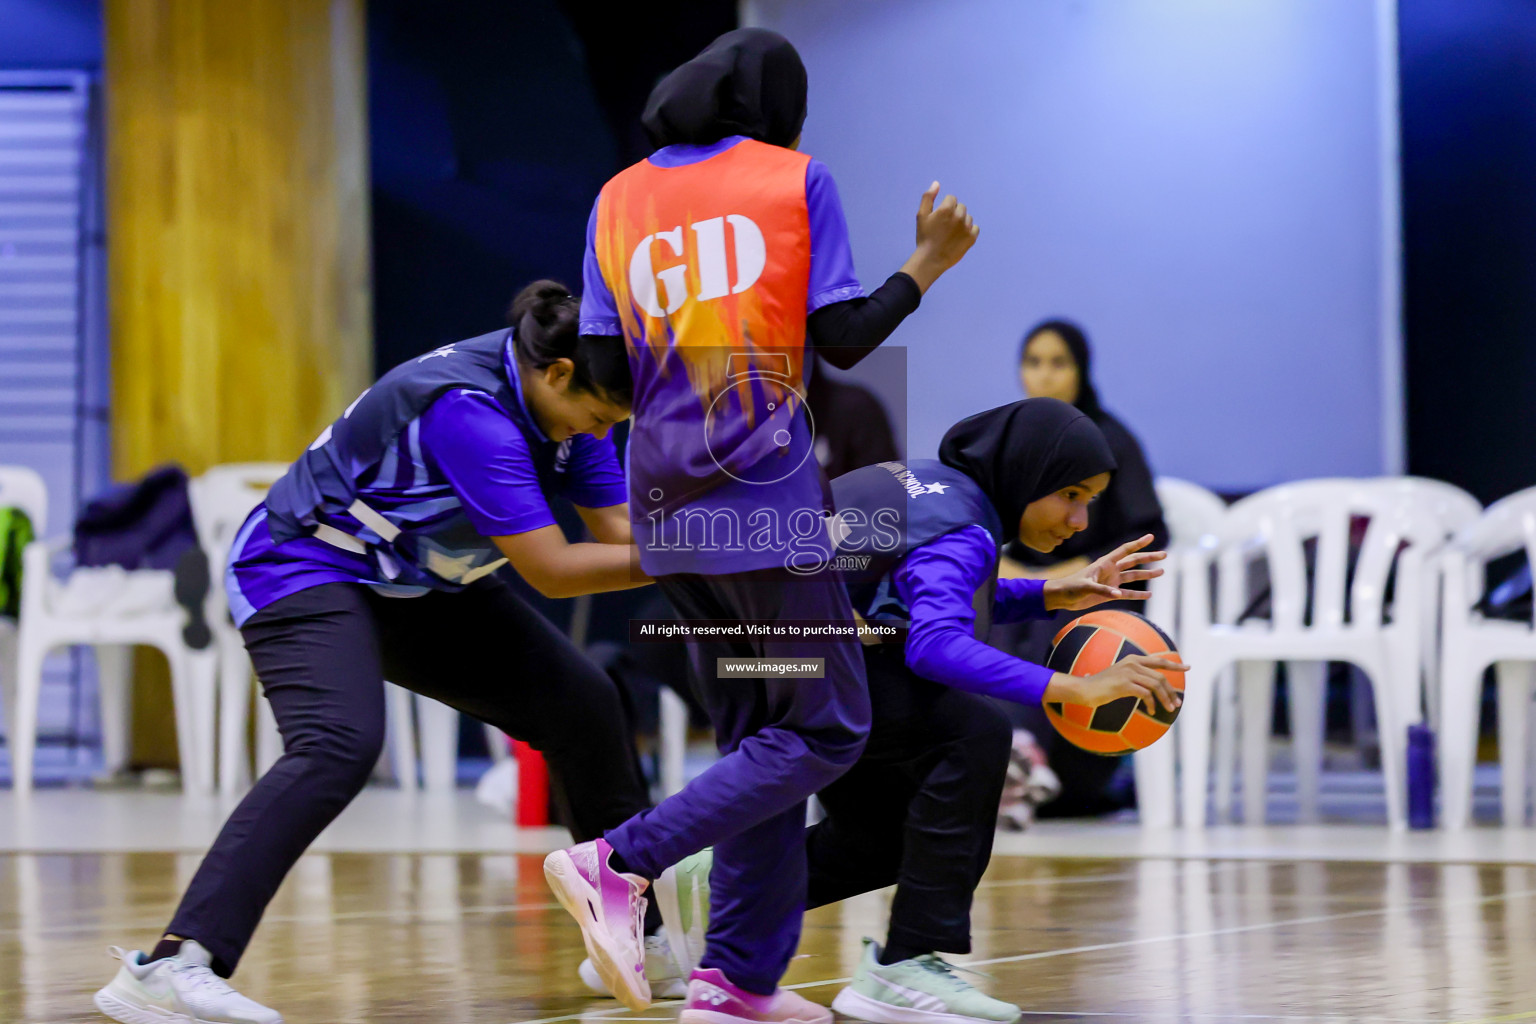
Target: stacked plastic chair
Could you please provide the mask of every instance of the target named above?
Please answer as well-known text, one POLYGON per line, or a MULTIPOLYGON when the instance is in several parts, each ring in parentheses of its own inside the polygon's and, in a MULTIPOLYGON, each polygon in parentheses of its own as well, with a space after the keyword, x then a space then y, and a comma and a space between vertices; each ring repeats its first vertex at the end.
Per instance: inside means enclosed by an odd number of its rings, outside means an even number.
POLYGON ((109 771, 126 762, 128 746, 130 648, 139 645, 157 647, 169 663, 183 789, 191 794, 212 792, 213 683, 211 662, 196 657, 183 640, 187 614, 175 600, 172 573, 168 570, 119 570, 77 569, 63 580, 54 577, 51 562, 71 544, 68 536, 32 542, 25 551, 19 628, 14 713, 9 722, 15 790, 30 793, 34 780, 34 758, 44 659, 55 647, 91 646, 97 649, 104 761, 109 771))
POLYGON ((1424 703, 1426 720, 1437 732, 1440 728, 1440 682, 1442 618, 1442 560, 1437 556, 1455 535, 1477 521, 1484 509, 1474 496, 1451 484, 1425 477, 1378 477, 1372 483, 1398 499, 1415 503, 1440 523, 1445 543, 1430 556, 1426 554, 1425 569, 1431 574, 1425 578, 1421 596, 1421 668, 1424 687, 1424 703))
MULTIPOLYGON (((1169 531, 1169 556, 1163 564, 1165 574, 1149 583, 1149 597, 1143 609, 1146 616, 1179 642, 1178 599, 1180 580, 1179 567, 1183 553, 1198 546, 1202 538, 1217 531, 1225 515, 1226 506, 1222 499, 1207 489, 1187 481, 1164 477, 1156 480, 1156 490, 1169 531)), ((1177 797, 1176 781, 1177 741, 1176 734, 1133 755, 1140 824, 1152 828, 1169 828, 1176 823, 1177 797)))
MULTIPOLYGON (((35 533, 40 534, 45 530, 48 504, 46 484, 41 476, 31 469, 18 466, 0 465, 0 508, 16 508, 28 517, 35 533)), ((14 761, 15 756, 18 620, 0 616, 0 712, 14 761)))
POLYGON ((1216 684, 1226 666, 1236 665, 1234 688, 1241 711, 1244 817, 1249 824, 1263 822, 1267 786, 1270 714, 1276 661, 1288 663, 1300 802, 1304 818, 1315 815, 1322 754, 1322 691, 1327 661, 1352 662, 1370 677, 1379 723, 1388 820, 1395 829, 1407 826, 1404 775, 1405 729, 1419 698, 1420 622, 1425 558, 1443 539, 1443 527, 1420 506, 1368 481, 1337 479, 1284 484, 1252 495, 1229 508, 1219 531, 1181 559, 1179 645, 1191 667, 1179 724, 1183 823, 1203 827, 1208 817, 1207 792, 1214 716, 1223 695, 1216 684), (1268 562, 1272 609, 1268 621, 1237 622, 1245 600, 1248 564, 1257 557, 1268 562), (1351 578, 1350 531, 1356 515, 1370 519, 1351 578), (1310 586, 1304 543, 1317 542, 1310 586), (1218 590, 1214 616, 1209 582, 1212 565, 1217 566, 1218 590), (1395 580, 1391 617, 1383 608, 1389 576, 1395 580))
POLYGON ((189 482, 189 496, 199 540, 209 560, 212 577, 204 613, 212 631, 217 661, 218 751, 218 790, 228 796, 249 785, 246 736, 252 672, 240 635, 230 619, 224 576, 224 568, 237 533, 250 511, 262 501, 268 488, 286 471, 286 464, 261 462, 218 465, 189 482))
POLYGON ((1486 618, 1476 607, 1483 592, 1486 566, 1494 560, 1523 550, 1530 565, 1536 566, 1536 492, 1535 488, 1513 494, 1489 506, 1480 518, 1459 532, 1441 559, 1444 601, 1442 613, 1440 762, 1445 824, 1450 829, 1470 825, 1483 672, 1492 665, 1496 676, 1503 821, 1506 827, 1526 824, 1533 670, 1536 659, 1536 629, 1531 621, 1486 618))

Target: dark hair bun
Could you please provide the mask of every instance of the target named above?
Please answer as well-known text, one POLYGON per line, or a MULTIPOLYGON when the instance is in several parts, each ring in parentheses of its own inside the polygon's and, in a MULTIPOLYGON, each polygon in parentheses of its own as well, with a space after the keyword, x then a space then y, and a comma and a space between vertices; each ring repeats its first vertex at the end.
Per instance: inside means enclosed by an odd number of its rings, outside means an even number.
POLYGON ((556 317, 562 306, 575 301, 574 296, 565 286, 553 280, 545 279, 533 282, 522 289, 515 297, 508 311, 508 323, 514 326, 520 324, 526 314, 532 313, 536 321, 546 326, 556 317))
POLYGON ((605 394, 610 399, 629 405, 632 386, 627 354, 622 338, 582 338, 579 333, 580 300, 559 282, 546 279, 533 282, 518 292, 508 311, 508 324, 515 329, 513 341, 519 362, 539 370, 561 359, 570 359, 574 367, 572 387, 580 391, 605 394))

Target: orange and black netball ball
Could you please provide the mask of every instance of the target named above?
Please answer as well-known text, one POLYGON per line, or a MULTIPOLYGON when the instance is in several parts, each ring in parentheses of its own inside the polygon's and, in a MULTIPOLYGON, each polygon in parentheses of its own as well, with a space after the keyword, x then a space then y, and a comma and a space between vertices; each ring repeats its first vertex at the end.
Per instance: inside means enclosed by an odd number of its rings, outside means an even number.
MULTIPOLYGON (((1132 655, 1160 655, 1177 662, 1180 658, 1169 636, 1146 618, 1128 611, 1106 610, 1087 613, 1064 626, 1055 637, 1047 665, 1052 670, 1081 677, 1093 675, 1132 655)), ((1048 719, 1063 737, 1084 750, 1108 756, 1123 754, 1144 748, 1165 735, 1177 717, 1178 709, 1169 711, 1156 702, 1151 714, 1137 697, 1124 697, 1096 707, 1060 702, 1047 702, 1044 706, 1048 719)), ((1184 672, 1163 672, 1173 690, 1181 695, 1184 690, 1184 672)))

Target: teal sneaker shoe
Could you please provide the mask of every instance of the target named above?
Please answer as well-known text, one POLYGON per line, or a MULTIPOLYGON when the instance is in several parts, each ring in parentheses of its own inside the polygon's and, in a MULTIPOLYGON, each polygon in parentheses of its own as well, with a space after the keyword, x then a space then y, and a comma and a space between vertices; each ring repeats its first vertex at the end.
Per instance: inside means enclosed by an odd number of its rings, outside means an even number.
POLYGON ((878 963, 879 945, 866 937, 862 960, 855 972, 852 984, 842 990, 833 1001, 831 1008, 847 1016, 880 1024, 1011 1024, 1021 1018, 1021 1008, 986 995, 956 973, 958 969, 932 953, 886 965, 878 963))
POLYGON ((704 950, 710 903, 709 877, 713 859, 712 849, 706 849, 665 870, 655 883, 654 890, 668 943, 682 979, 687 979, 697 969, 704 950))

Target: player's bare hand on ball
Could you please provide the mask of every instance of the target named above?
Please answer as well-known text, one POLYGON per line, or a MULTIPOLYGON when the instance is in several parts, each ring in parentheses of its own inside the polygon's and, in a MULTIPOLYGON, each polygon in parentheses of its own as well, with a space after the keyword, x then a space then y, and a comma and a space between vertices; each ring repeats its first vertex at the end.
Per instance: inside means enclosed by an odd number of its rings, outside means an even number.
POLYGON ((1150 714, 1155 712, 1154 700, 1171 712, 1181 705, 1181 697, 1173 690, 1163 672, 1187 672, 1190 666, 1155 655, 1132 655, 1093 675, 1083 678, 1057 673, 1047 688, 1043 699, 1096 707, 1127 696, 1138 698, 1150 714))

